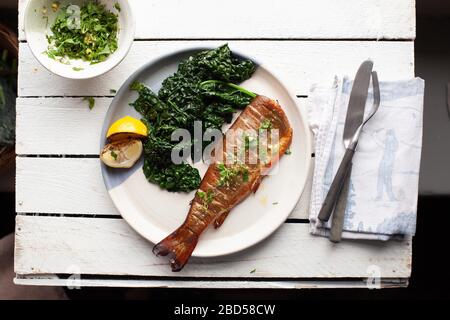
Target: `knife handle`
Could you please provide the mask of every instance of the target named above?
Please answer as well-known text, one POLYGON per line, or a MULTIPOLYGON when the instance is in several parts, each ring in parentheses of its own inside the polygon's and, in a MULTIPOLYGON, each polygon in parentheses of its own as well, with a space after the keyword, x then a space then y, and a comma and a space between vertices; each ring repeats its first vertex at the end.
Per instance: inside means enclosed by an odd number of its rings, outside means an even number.
POLYGON ((328 221, 330 217, 335 205, 338 198, 347 174, 348 170, 351 165, 353 156, 355 151, 350 149, 346 149, 344 156, 336 174, 329 189, 318 216, 319 219, 324 222, 328 221))
POLYGON ((340 242, 345 218, 345 212, 347 204, 349 188, 350 186, 350 179, 352 168, 352 164, 350 164, 344 182, 340 195, 338 199, 331 219, 332 219, 330 231, 329 240, 336 243, 340 242))

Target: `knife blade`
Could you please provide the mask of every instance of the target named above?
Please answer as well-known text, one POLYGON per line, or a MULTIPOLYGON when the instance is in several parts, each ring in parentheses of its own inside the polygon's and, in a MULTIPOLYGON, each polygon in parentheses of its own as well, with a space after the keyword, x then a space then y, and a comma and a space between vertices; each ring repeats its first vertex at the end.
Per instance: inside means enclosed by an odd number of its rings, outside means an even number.
POLYGON ((352 88, 347 111, 343 134, 344 146, 347 148, 350 141, 358 128, 363 123, 365 106, 367 98, 373 64, 372 60, 366 60, 360 66, 355 77, 352 88))
MULTIPOLYGON (((366 60, 359 67, 354 80, 351 92, 345 121, 343 138, 345 147, 347 147, 358 128, 363 122, 364 116, 364 110, 367 98, 373 64, 372 60, 366 60)), ((328 221, 331 215, 342 188, 342 183, 346 176, 353 156, 354 150, 346 149, 344 156, 324 201, 318 216, 319 219, 324 222, 328 221)))

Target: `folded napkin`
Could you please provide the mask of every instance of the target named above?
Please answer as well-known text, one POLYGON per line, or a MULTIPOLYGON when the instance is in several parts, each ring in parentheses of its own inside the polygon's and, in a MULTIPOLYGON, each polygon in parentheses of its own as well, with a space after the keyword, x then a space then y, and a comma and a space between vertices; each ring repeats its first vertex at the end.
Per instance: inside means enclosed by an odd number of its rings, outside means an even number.
MULTIPOLYGON (((354 156, 347 202, 342 238, 387 240, 393 237, 401 237, 405 235, 415 235, 419 171, 421 153, 424 82, 420 77, 406 81, 380 82, 381 102, 377 113, 365 125, 354 156)), ((331 88, 315 86, 311 88, 308 108, 310 125, 315 137, 315 163, 310 208, 310 232, 315 235, 328 236, 332 218, 325 224, 317 218, 324 199, 335 175, 345 151, 343 143, 343 132, 352 83, 348 78, 336 78, 331 88)), ((373 102, 372 87, 370 87, 365 110, 368 112, 373 102)))

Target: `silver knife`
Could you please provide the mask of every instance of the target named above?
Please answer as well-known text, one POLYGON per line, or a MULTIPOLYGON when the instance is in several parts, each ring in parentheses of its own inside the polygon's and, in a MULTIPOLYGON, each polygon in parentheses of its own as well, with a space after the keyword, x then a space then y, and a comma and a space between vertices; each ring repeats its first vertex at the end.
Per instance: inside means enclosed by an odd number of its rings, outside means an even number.
MULTIPOLYGON (((364 109, 367 97, 371 74, 373 66, 373 61, 367 60, 362 63, 357 72, 354 80, 350 96, 346 117, 344 129, 344 141, 351 140, 360 126, 363 122, 364 114, 364 109)), ((343 185, 344 180, 351 165, 351 160, 355 151, 351 149, 346 149, 344 156, 331 185, 318 216, 319 219, 324 222, 328 221, 331 215, 343 185)))

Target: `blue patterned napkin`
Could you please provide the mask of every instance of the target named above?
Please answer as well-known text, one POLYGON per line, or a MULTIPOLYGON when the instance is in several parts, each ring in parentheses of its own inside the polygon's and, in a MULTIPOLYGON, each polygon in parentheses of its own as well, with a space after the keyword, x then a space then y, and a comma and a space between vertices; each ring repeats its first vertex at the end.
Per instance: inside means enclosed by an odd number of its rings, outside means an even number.
MULTIPOLYGON (((422 130, 424 83, 422 79, 417 78, 405 81, 380 82, 381 102, 379 109, 372 119, 366 124, 360 137, 356 152, 354 156, 342 238, 387 240, 391 238, 406 235, 414 235, 416 227, 416 218, 419 174, 422 140, 422 130)), ((315 135, 315 163, 310 208, 310 230, 312 234, 328 236, 331 221, 323 223, 317 219, 321 206, 344 154, 343 131, 352 83, 348 78, 340 79, 336 78, 332 87, 327 88, 315 86, 311 89, 308 109, 311 128, 315 135)), ((370 87, 366 108, 368 112, 373 102, 373 95, 370 87)))

